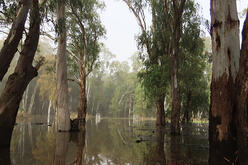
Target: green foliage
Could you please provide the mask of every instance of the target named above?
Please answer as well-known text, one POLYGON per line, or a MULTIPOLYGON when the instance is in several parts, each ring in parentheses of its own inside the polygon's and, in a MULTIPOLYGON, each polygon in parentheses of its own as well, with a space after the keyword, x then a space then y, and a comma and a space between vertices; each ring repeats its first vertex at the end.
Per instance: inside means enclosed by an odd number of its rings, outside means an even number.
POLYGON ((13 21, 16 15, 16 12, 18 7, 18 3, 17 1, 9 0, 1 0, 0 3, 0 12, 1 10, 0 19, 0 24, 11 24, 13 21))
POLYGON ((209 102, 209 81, 207 73, 208 65, 209 60, 207 55, 204 51, 204 40, 200 36, 201 31, 200 30, 200 23, 201 25, 200 19, 197 13, 197 7, 192 0, 186 3, 186 9, 183 16, 183 31, 181 43, 180 54, 179 70, 180 84, 180 89, 182 106, 183 112, 189 103, 189 105, 191 112, 195 114, 199 112, 204 112, 206 117, 208 112, 209 102))
MULTIPOLYGON (((146 4, 151 8, 152 20, 152 24, 149 30, 142 31, 137 40, 140 52, 140 59, 144 65, 139 71, 138 76, 142 85, 141 87, 144 88, 146 99, 150 102, 154 102, 159 98, 166 98, 169 107, 168 100, 171 100, 170 91, 170 85, 171 79, 170 74, 171 66, 170 45, 172 36, 170 24, 171 24, 173 13, 171 1, 167 1, 167 9, 165 9, 162 1, 153 0, 146 4)), ((201 35, 200 26, 201 23, 197 11, 198 6, 192 0, 186 1, 186 3, 183 15, 182 28, 182 36, 180 41, 179 54, 179 82, 181 98, 181 102, 184 110, 187 104, 188 94, 190 92, 192 96, 190 106, 190 110, 196 113, 200 111, 207 112, 207 108, 209 104, 209 82, 208 73, 210 65, 209 64, 210 60, 208 54, 204 54, 204 43, 200 36, 201 35)), ((145 5, 139 5, 144 8, 137 9, 137 2, 132 0, 132 4, 137 12, 144 10, 145 5)))
MULTIPOLYGON (((98 59, 102 44, 99 41, 106 33, 99 16, 98 11, 104 9, 104 3, 97 0, 72 0, 69 5, 70 9, 67 14, 68 20, 68 31, 69 29, 68 38, 69 43, 68 47, 71 53, 76 56, 81 60, 81 65, 85 65, 88 74, 90 72, 99 65, 98 59)), ((73 75, 74 74, 79 75, 79 65, 77 61, 70 55, 68 59, 69 67, 69 73, 73 75)))

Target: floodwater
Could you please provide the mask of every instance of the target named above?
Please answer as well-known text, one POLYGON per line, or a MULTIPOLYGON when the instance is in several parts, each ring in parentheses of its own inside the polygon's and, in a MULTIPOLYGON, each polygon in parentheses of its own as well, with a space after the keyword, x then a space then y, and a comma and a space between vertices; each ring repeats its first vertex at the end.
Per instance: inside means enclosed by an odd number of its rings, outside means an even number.
POLYGON ((163 129, 159 129, 155 127, 155 123, 152 121, 134 122, 133 120, 121 119, 104 119, 100 120, 90 119, 87 123, 85 132, 79 134, 75 133, 70 134, 66 133, 56 133, 53 127, 40 123, 25 123, 19 122, 15 127, 11 144, 10 159, 12 165, 70 165, 82 163, 84 165, 208 165, 208 125, 204 124, 195 124, 182 127, 182 136, 171 136, 169 133, 169 126, 163 129))

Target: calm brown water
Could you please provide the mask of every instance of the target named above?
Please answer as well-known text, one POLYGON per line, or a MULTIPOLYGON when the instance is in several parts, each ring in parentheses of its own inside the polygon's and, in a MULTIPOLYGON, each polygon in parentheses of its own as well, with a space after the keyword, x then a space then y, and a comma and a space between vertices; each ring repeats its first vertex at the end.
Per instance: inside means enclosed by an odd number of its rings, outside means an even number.
POLYGON ((80 134, 55 133, 54 128, 43 125, 28 123, 18 123, 15 127, 11 147, 11 164, 16 165, 51 165, 55 164, 62 165, 72 165, 80 161, 84 165, 160 165, 208 165, 208 138, 207 125, 192 125, 182 128, 182 136, 169 136, 169 126, 162 130, 156 129, 154 122, 148 121, 135 123, 131 120, 102 120, 98 123, 93 119, 87 122, 86 129, 86 133, 80 134))

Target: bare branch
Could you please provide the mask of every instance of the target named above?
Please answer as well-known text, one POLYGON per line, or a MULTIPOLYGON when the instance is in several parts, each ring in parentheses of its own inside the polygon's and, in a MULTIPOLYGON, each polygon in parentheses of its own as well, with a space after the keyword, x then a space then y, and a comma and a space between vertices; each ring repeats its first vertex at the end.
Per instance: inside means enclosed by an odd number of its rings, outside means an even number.
POLYGON ((56 40, 55 37, 54 37, 50 34, 44 31, 40 31, 40 35, 41 35, 45 36, 54 41, 56 40))
POLYGON ((142 22, 143 19, 143 21, 145 20, 140 17, 140 16, 135 10, 130 1, 131 0, 123 0, 128 6, 131 11, 132 11, 135 16, 142 31, 145 32, 146 31, 146 27, 145 23, 146 22, 142 22))
POLYGON ((79 64, 81 65, 82 64, 81 60, 70 51, 71 50, 66 50, 69 55, 79 64))

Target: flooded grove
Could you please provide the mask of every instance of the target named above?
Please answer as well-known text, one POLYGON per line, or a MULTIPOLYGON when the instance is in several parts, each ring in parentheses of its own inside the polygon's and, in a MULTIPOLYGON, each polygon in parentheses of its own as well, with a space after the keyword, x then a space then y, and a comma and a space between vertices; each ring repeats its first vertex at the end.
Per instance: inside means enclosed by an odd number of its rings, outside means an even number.
POLYGON ((53 127, 41 122, 18 122, 14 129, 10 152, 10 157, 6 156, 1 156, 0 162, 5 164, 20 165, 71 165, 75 164, 92 165, 167 165, 208 165, 208 124, 194 124, 182 126, 182 136, 171 136, 169 133, 169 124, 166 128, 160 129, 155 127, 155 121, 150 121, 134 122, 133 120, 123 119, 104 119, 100 120, 90 119, 86 125, 86 131, 81 133, 56 133, 53 127))

